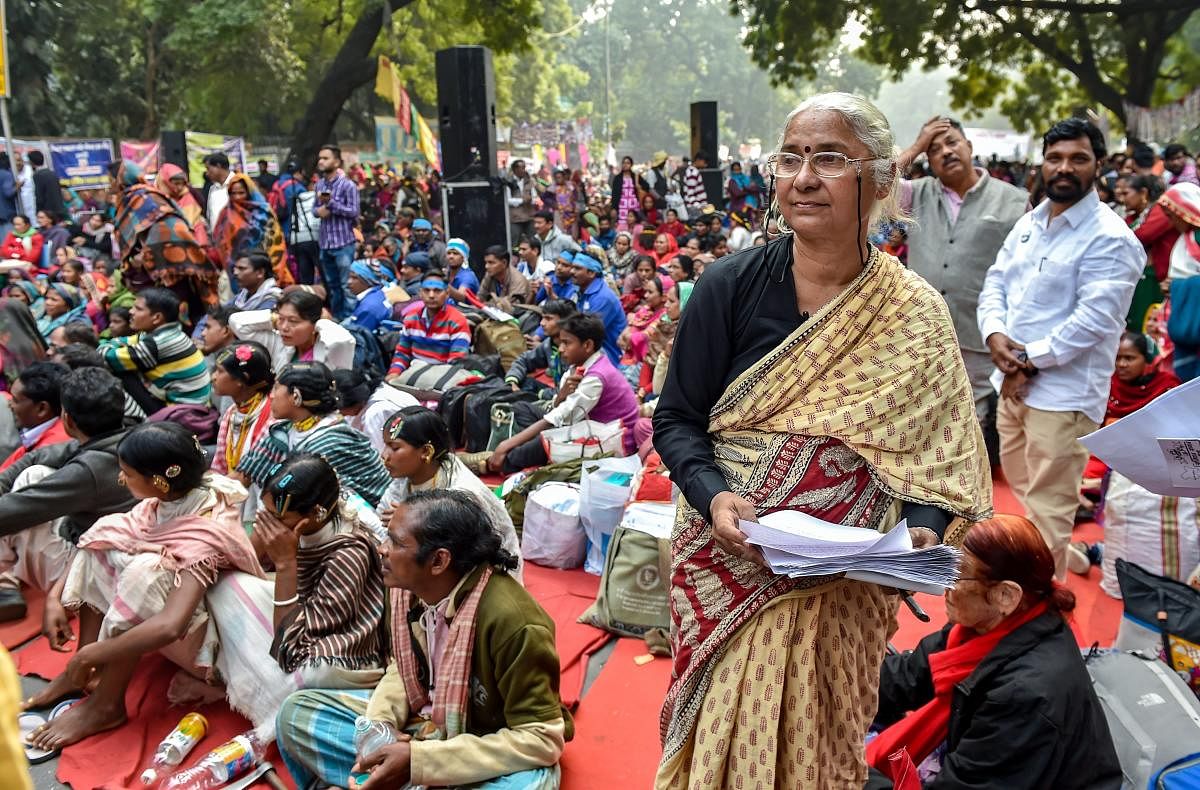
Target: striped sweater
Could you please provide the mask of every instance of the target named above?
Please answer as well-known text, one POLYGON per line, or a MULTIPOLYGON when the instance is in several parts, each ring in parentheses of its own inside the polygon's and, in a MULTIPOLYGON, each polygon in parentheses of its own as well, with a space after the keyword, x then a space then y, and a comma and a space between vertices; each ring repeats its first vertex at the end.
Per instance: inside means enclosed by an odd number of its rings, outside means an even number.
POLYGON ((142 332, 135 336, 114 338, 103 342, 98 349, 111 370, 117 373, 137 372, 144 381, 150 393, 167 404, 208 404, 211 391, 211 379, 203 355, 177 322, 165 324, 150 332, 142 332))
POLYGON ((471 340, 470 326, 465 316, 454 307, 447 305, 431 319, 426 308, 414 311, 405 316, 402 329, 389 370, 388 376, 396 375, 405 371, 415 358, 433 364, 441 364, 461 358, 469 351, 471 340))
POLYGON ((297 551, 297 592, 299 603, 279 625, 270 652, 285 672, 291 673, 308 666, 327 664, 353 670, 386 666, 387 626, 385 616, 385 593, 380 560, 373 538, 365 533, 353 530, 339 532, 332 522, 303 542, 297 551), (318 542, 303 545, 313 539, 318 542))
POLYGON ((379 456, 366 437, 345 423, 340 415, 331 415, 322 419, 317 426, 304 433, 294 434, 291 421, 285 420, 272 424, 250 451, 244 453, 236 469, 252 482, 262 487, 290 455, 301 452, 315 453, 325 459, 335 471, 342 486, 356 493, 372 507, 376 507, 392 481, 379 456))

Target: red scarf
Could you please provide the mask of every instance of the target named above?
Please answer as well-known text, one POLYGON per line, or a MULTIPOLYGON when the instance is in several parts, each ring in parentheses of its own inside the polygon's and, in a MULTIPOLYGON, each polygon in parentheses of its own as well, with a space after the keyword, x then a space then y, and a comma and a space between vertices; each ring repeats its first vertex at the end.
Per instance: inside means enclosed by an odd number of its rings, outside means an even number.
POLYGON ((879 770, 885 770, 890 755, 901 749, 906 749, 914 764, 918 764, 947 738, 953 691, 957 683, 967 678, 1005 637, 1046 611, 1048 605, 1043 601, 1025 612, 1011 615, 986 634, 977 635, 960 625, 954 625, 949 633, 945 649, 930 655, 928 660, 934 689, 934 699, 887 728, 868 744, 866 750, 866 762, 879 770))
POLYGON ((1112 378, 1106 416, 1106 422, 1126 416, 1140 409, 1163 393, 1180 384, 1180 380, 1173 372, 1158 365, 1156 360, 1147 370, 1150 378, 1142 383, 1135 383, 1147 377, 1145 375, 1134 382, 1128 383, 1121 381, 1115 373, 1112 378))

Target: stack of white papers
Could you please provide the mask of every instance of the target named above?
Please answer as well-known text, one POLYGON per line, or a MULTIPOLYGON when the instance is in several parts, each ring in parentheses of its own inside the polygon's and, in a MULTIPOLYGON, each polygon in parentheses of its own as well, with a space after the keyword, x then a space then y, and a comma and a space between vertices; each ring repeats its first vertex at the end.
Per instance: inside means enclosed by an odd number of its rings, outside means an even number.
POLYGON ((762 517, 759 523, 740 521, 740 528, 747 536, 750 544, 760 547, 772 571, 778 574, 796 577, 845 573, 848 578, 908 590, 940 595, 957 580, 961 554, 951 546, 940 545, 914 551, 905 520, 886 533, 830 523, 797 511, 781 511, 762 517))

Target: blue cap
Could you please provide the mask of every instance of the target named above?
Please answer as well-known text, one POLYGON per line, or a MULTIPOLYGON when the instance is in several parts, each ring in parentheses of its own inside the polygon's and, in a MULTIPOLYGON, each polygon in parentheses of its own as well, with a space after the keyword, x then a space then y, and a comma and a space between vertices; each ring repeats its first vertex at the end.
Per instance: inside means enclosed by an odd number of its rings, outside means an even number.
POLYGON ((431 260, 429 254, 423 251, 412 251, 402 260, 402 266, 407 266, 421 270, 423 272, 429 269, 431 260))
POLYGON ((411 227, 415 230, 432 230, 432 223, 427 219, 423 218, 419 218, 414 220, 411 227))

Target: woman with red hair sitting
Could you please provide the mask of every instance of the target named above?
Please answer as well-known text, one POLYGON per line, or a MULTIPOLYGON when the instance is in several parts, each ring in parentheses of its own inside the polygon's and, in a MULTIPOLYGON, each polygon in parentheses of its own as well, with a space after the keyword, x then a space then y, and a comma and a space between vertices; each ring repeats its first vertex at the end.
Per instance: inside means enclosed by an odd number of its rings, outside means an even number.
POLYGON ((1095 788, 1120 786, 1121 772, 1109 730, 1072 631, 1063 617, 1075 608, 1075 595, 1055 581, 1054 559, 1034 524, 1021 516, 1001 515, 973 526, 965 537, 960 579, 945 595, 948 626, 922 640, 914 651, 887 656, 882 667, 876 723, 888 726, 867 744, 867 762, 873 767, 869 789, 891 786, 878 771, 890 774, 889 758, 904 749, 913 762, 921 765, 925 788, 1095 788))

